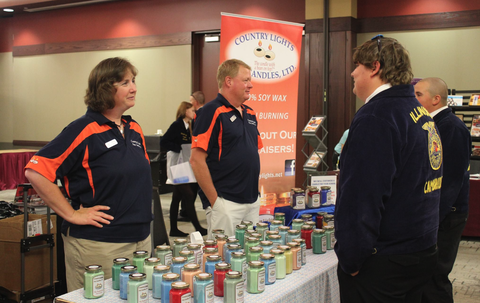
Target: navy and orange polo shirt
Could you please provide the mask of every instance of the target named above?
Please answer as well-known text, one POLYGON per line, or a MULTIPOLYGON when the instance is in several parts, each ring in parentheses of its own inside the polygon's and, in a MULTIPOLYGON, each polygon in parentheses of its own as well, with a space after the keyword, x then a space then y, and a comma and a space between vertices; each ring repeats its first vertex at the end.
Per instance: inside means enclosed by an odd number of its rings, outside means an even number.
POLYGON ((129 116, 123 116, 125 139, 121 134, 114 123, 99 113, 88 109, 86 114, 68 125, 58 136, 33 156, 26 168, 34 170, 53 182, 61 179, 74 209, 79 209, 80 205, 84 207, 91 207, 97 205, 104 205, 109 206, 110 210, 104 212, 114 217, 110 224, 99 228, 89 225, 74 225, 64 220, 61 232, 65 234, 70 226, 70 235, 74 237, 105 242, 127 243, 144 240, 150 234, 150 223, 152 219, 151 205, 152 201, 152 184, 149 159, 146 151, 143 133, 139 125, 129 116))
MULTIPOLYGON (((196 115, 192 141, 192 148, 200 148, 207 152, 206 162, 218 195, 228 200, 238 203, 254 203, 258 197, 258 187, 260 167, 260 163, 258 150, 263 146, 258 130, 256 115, 252 108, 245 105, 241 105, 243 116, 219 93, 217 98, 203 106, 196 115)), ((205 207, 211 205, 201 190, 199 194, 205 207)))

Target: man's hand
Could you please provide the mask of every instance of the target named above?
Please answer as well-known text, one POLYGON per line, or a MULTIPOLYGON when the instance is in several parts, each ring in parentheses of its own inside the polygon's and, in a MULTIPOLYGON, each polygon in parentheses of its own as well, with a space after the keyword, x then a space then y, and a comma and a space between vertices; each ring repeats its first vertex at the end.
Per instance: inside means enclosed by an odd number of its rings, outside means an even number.
POLYGON ((84 208, 81 204, 80 208, 72 213, 71 217, 65 219, 69 222, 78 225, 92 225, 101 228, 104 226, 101 224, 110 224, 114 217, 103 212, 102 210, 109 210, 111 207, 101 205, 93 206, 94 207, 84 208))

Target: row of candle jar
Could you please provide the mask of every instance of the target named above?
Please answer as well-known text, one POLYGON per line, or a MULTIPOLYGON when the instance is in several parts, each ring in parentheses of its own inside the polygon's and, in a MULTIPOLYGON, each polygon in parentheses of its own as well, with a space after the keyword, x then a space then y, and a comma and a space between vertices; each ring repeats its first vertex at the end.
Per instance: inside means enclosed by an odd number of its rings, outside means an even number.
POLYGON ((301 215, 301 219, 293 219, 292 222, 292 229, 295 229, 300 230, 301 226, 308 223, 313 224, 308 222, 315 222, 315 223, 316 228, 321 229, 326 226, 334 226, 334 215, 331 215, 325 212, 317 212, 316 216, 315 217, 315 221, 312 214, 303 214, 301 215))

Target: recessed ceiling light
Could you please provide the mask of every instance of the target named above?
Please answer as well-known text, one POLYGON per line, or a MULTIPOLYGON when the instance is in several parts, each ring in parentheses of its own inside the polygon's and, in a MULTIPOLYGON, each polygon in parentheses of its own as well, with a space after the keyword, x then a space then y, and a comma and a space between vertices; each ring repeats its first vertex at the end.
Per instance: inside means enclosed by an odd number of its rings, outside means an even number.
POLYGON ((14 11, 14 9, 6 8, 3 9, 4 12, 8 12, 13 13, 14 11))

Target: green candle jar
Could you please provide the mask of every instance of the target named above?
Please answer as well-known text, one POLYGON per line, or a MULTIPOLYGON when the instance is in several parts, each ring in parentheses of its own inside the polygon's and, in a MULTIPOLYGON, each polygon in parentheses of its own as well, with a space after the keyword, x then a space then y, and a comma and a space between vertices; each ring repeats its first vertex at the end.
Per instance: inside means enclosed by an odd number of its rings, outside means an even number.
POLYGON ((142 250, 138 251, 133 252, 133 265, 137 266, 137 269, 138 273, 144 273, 144 262, 149 256, 148 251, 142 250))
POLYGON ((282 221, 282 225, 285 225, 285 213, 277 212, 278 213, 274 213, 274 220, 277 220, 282 221))
POLYGON ((292 222, 292 230, 296 230, 301 231, 301 227, 304 223, 304 220, 302 219, 293 219, 292 222))
POLYGON ((84 297, 88 299, 93 299, 102 297, 104 294, 104 273, 101 265, 89 265, 85 267, 84 280, 84 297))
POLYGON ((329 250, 333 249, 336 241, 334 234, 334 227, 332 226, 326 226, 324 227, 325 233, 327 246, 327 250, 329 250))
POLYGON ((121 267, 126 266, 124 265, 129 265, 129 258, 125 258, 121 257, 123 258, 116 258, 113 260, 112 273, 112 287, 115 291, 120 289, 120 279, 121 267))
POLYGON ((133 273, 129 275, 127 298, 127 303, 148 303, 149 300, 148 295, 149 295, 148 290, 148 283, 146 280, 146 275, 143 273, 133 273))
POLYGON ((250 247, 259 246, 259 244, 260 242, 258 238, 252 237, 248 237, 244 247, 244 251, 248 259, 248 255, 250 254, 250 247))
POLYGON ((187 245, 187 240, 185 239, 174 239, 173 250, 172 248, 173 256, 173 257, 177 257, 180 256, 179 253, 181 251, 185 249, 186 249, 187 245))
POLYGON ((247 262, 254 261, 258 261, 260 258, 260 254, 263 253, 263 247, 258 246, 254 246, 249 248, 249 253, 247 256, 247 262))
POLYGON ((276 279, 284 279, 286 276, 286 258, 284 254, 284 251, 280 249, 273 249, 269 252, 275 256, 276 268, 276 279))
POLYGON ((242 220, 241 223, 242 224, 247 226, 247 229, 252 230, 253 230, 253 222, 248 220, 242 220))
POLYGON ((265 287, 265 273, 264 262, 260 261, 251 261, 248 263, 247 274, 247 292, 254 294, 260 293, 264 291, 265 287))
POLYGON ((279 245, 278 248, 283 250, 286 260, 286 274, 291 274, 293 271, 293 255, 291 249, 291 247, 287 245, 279 245))
POLYGON ((260 234, 261 234, 261 240, 265 240, 266 235, 265 234, 266 231, 269 230, 268 225, 268 223, 260 222, 256 224, 256 232, 260 234))
POLYGON ((312 241, 313 253, 316 254, 322 254, 326 253, 327 249, 327 239, 325 235, 325 231, 322 229, 315 229, 313 232, 312 237, 312 241))
POLYGON ((231 268, 232 270, 241 272, 244 280, 245 280, 247 276, 246 273, 247 275, 248 262, 247 264, 245 253, 239 251, 237 252, 232 252, 230 262, 231 260, 231 268))
POLYGON ((235 236, 235 238, 239 240, 239 243, 241 246, 243 248, 245 241, 244 239, 245 233, 248 228, 246 225, 240 224, 238 225, 236 225, 235 236))
POLYGON ((194 263, 195 263, 195 259, 194 252, 190 250, 183 250, 179 252, 179 256, 187 258, 187 264, 194 263))
POLYGON ((156 246, 156 250, 155 251, 156 257, 160 259, 161 264, 171 266, 172 264, 172 259, 173 255, 171 249, 172 248, 168 245, 158 245, 160 246, 156 246))
POLYGON ((244 302, 244 288, 245 290, 244 281, 242 276, 242 272, 238 271, 230 271, 225 274, 224 287, 224 303, 229 303, 244 302))
POLYGON ((152 290, 152 278, 155 265, 156 266, 161 264, 160 261, 160 259, 156 257, 153 257, 145 259, 144 264, 144 273, 146 274, 146 278, 148 285, 148 289, 152 290))

